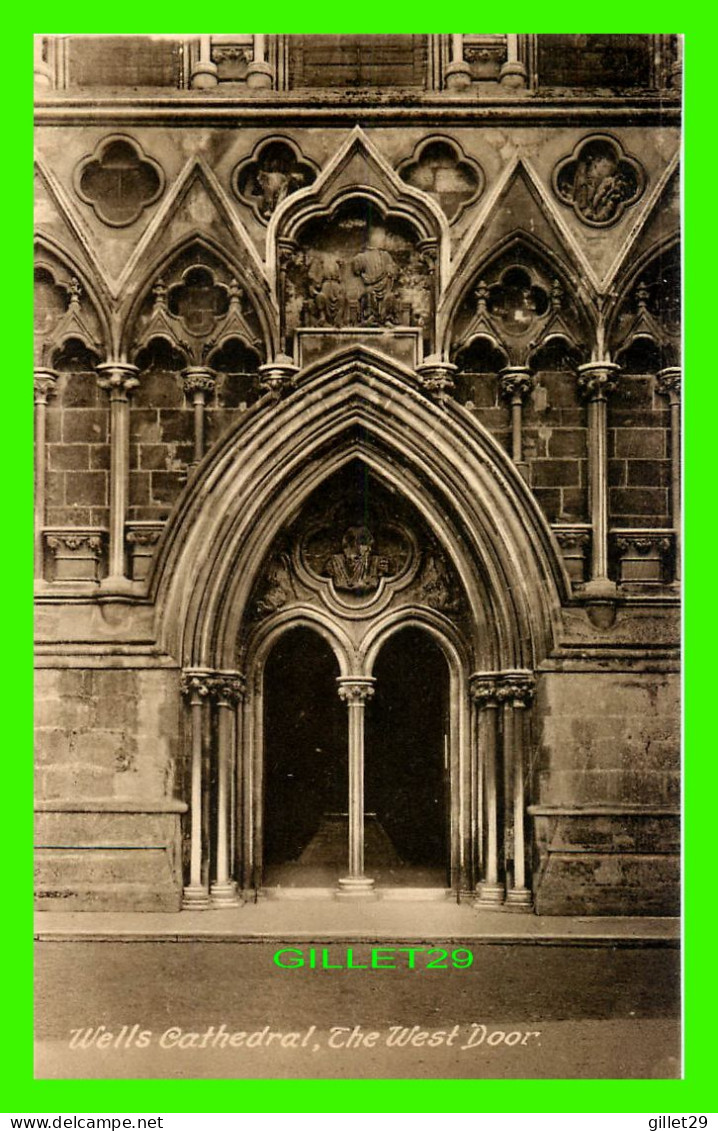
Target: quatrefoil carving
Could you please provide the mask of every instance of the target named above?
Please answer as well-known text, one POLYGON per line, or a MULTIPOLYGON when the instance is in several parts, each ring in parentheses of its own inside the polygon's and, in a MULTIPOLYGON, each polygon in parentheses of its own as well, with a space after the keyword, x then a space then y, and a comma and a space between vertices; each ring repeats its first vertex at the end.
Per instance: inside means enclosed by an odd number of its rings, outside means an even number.
POLYGON ((476 161, 468 157, 455 140, 442 136, 434 136, 422 140, 416 148, 412 157, 402 162, 398 167, 399 176, 408 184, 429 194, 437 201, 451 223, 457 220, 468 206, 478 198, 483 189, 485 179, 482 169, 476 161))
POLYGON ((554 191, 562 203, 571 207, 582 222, 593 227, 606 227, 618 222, 626 208, 635 203, 643 193, 645 185, 645 175, 639 162, 624 152, 619 142, 608 134, 597 134, 581 140, 570 155, 559 162, 554 171, 553 180, 554 191))
POLYGON ((165 180, 161 166, 145 154, 137 142, 125 135, 113 135, 102 140, 93 153, 82 160, 75 171, 75 188, 79 197, 92 208, 103 223, 113 227, 123 227, 134 223, 146 208, 155 202, 163 192, 165 180))
POLYGON ((313 183, 318 173, 318 167, 301 153, 296 144, 289 139, 280 136, 262 140, 255 148, 252 154, 235 168, 232 177, 233 190, 241 200, 250 205, 256 217, 263 223, 267 223, 276 209, 292 193, 313 183))

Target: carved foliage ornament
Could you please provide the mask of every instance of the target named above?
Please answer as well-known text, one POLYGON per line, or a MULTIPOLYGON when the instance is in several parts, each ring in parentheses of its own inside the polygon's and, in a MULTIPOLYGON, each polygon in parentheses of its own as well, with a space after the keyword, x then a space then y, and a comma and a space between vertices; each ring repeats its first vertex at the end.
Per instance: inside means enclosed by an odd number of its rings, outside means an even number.
POLYGON ((582 222, 593 227, 607 227, 617 222, 627 207, 637 202, 644 190, 646 179, 642 167, 636 159, 626 154, 617 140, 609 135, 600 134, 583 139, 575 148, 572 154, 558 163, 553 173, 553 188, 560 202, 571 207, 582 222))
POLYGON ((532 701, 535 693, 535 682, 532 673, 525 671, 509 671, 493 673, 477 673, 472 677, 470 687, 471 697, 481 706, 498 706, 503 703, 510 703, 516 707, 528 707, 532 701))
POLYGON ((91 207, 102 222, 113 227, 128 226, 137 220, 145 209, 156 201, 163 192, 165 181, 164 174, 158 162, 145 155, 138 143, 123 135, 113 135, 101 141, 93 153, 82 160, 75 171, 74 184, 78 196, 91 207))
POLYGON ((232 188, 241 200, 251 206, 256 217, 263 223, 267 223, 274 211, 292 193, 313 183, 318 173, 318 167, 304 156, 293 142, 284 138, 264 139, 255 149, 252 155, 237 166, 232 174, 232 188))

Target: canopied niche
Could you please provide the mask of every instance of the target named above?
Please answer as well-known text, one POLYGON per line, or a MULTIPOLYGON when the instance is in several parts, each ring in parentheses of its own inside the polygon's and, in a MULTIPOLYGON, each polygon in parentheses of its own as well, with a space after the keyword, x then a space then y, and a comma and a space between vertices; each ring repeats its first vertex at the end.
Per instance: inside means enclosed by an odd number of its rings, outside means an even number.
POLYGON ((35 334, 34 357, 36 366, 56 367, 59 360, 63 369, 85 369, 100 360, 103 349, 103 327, 93 301, 77 276, 47 249, 37 248, 34 275, 34 326, 35 334), (75 355, 79 359, 81 354, 81 364, 74 367, 70 364, 75 355))
POLYGON ((281 318, 280 338, 282 351, 292 353, 300 368, 345 346, 366 342, 414 368, 434 346, 436 301, 449 267, 449 240, 447 219, 434 199, 404 182, 362 130, 357 126, 311 185, 292 194, 273 214, 268 227, 267 252, 281 318))
POLYGON ((288 345, 292 345, 303 329, 323 330, 333 337, 336 330, 358 328, 374 331, 414 327, 429 346, 434 307, 435 255, 408 220, 385 211, 363 195, 341 202, 330 214, 310 218, 301 228, 292 244, 284 243, 284 321, 288 345))
POLYGON ((235 341, 254 356, 255 369, 263 355, 262 335, 256 312, 238 278, 225 263, 208 248, 197 243, 184 249, 156 275, 137 312, 133 345, 135 358, 155 339, 163 339, 183 359, 186 366, 213 365, 217 357, 230 341, 235 341))

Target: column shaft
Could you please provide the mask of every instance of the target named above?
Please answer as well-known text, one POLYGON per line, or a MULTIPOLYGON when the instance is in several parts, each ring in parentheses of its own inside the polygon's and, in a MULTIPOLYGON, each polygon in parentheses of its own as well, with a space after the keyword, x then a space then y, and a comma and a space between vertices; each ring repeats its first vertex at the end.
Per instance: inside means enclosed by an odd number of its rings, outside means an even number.
POLYGON ((35 507, 34 514, 35 576, 38 580, 43 578, 44 549, 43 542, 43 531, 46 519, 46 471, 47 467, 46 424, 47 402, 50 395, 54 392, 58 374, 51 370, 36 370, 34 372, 35 431, 34 498, 35 507))
POLYGON ((221 699, 218 703, 218 754, 217 779, 216 884, 225 886, 230 879, 229 858, 229 799, 230 793, 229 776, 231 755, 233 704, 221 699))
POLYGON ((203 458, 204 450, 204 394, 200 392, 195 392, 193 398, 194 424, 194 461, 198 463, 203 458))
POLYGON ((204 901, 205 893, 202 881, 202 824, 203 802, 202 776, 203 754, 203 699, 199 693, 194 693, 191 702, 192 751, 191 756, 191 794, 190 817, 191 824, 190 841, 190 888, 192 892, 191 903, 198 900, 204 901))
POLYGON ((205 447, 205 411, 208 397, 212 396, 217 384, 217 378, 213 370, 204 366, 194 366, 186 369, 182 372, 181 377, 185 394, 191 402, 193 409, 194 440, 193 461, 195 465, 200 462, 204 455, 205 447))
POLYGON ((110 393, 110 491, 109 576, 105 581, 106 587, 129 585, 126 573, 124 534, 129 493, 129 461, 130 449, 129 426, 129 392, 138 385, 136 367, 122 363, 106 363, 97 367, 101 376, 97 382, 110 393))
POLYGON ((681 428, 681 420, 680 403, 677 397, 672 397, 670 407, 671 431, 671 519, 674 532, 674 579, 679 582, 681 576, 681 428))
MULTIPOLYGON (((526 891, 525 832, 525 792, 524 743, 523 738, 524 722, 522 705, 514 704, 510 709, 513 714, 513 818, 514 840, 514 874, 513 892, 507 894, 508 901, 526 891)), ((521 903, 526 901, 525 895, 522 894, 521 903)))
POLYGON ((507 886, 506 901, 507 906, 525 910, 531 904, 532 896, 527 883, 525 828, 526 797, 525 780, 525 710, 534 695, 533 678, 530 673, 519 671, 504 672, 503 694, 505 698, 504 741, 504 758, 506 770, 507 794, 507 825, 511 829, 510 850, 513 861, 513 871, 512 882, 507 886))
POLYGON ((516 394, 512 399, 511 406, 512 432, 512 456, 515 463, 521 463, 522 459, 522 398, 516 394))
POLYGON ((512 446, 512 458, 517 465, 522 465, 523 455, 522 428, 523 424, 523 402, 531 393, 535 384, 535 380, 527 366, 508 366, 499 373, 499 389, 502 397, 509 401, 511 412, 512 446))
POLYGON ((124 531, 129 490, 129 404, 126 397, 112 396, 111 401, 111 465, 110 488, 110 531, 109 574, 116 577, 125 576, 125 560, 124 531))
POLYGON ((592 528, 591 551, 591 576, 586 588, 587 594, 592 592, 597 596, 611 596, 615 591, 615 584, 608 579, 608 513, 607 422, 607 394, 615 389, 619 366, 609 362, 591 362, 579 367, 579 389, 588 397, 588 469, 589 505, 592 528))
POLYGON ((499 797, 497 755, 498 719, 497 673, 476 674, 471 681, 471 693, 478 716, 478 736, 479 778, 481 785, 480 805, 483 813, 483 870, 477 893, 477 906, 495 907, 503 902, 505 895, 505 885, 500 879, 499 856, 499 797))
POLYGON ((498 884, 498 799, 496 766, 497 744, 497 703, 491 703, 486 705, 482 713, 485 722, 484 731, 484 806, 486 830, 486 861, 485 878, 488 885, 495 888, 498 884))
POLYGON ((362 876, 364 871, 364 709, 363 703, 351 702, 349 707, 349 874, 353 879, 362 876))
POLYGON ((47 404, 46 400, 36 401, 35 412, 35 520, 34 524, 35 538, 35 577, 39 579, 43 578, 43 530, 45 523, 46 451, 46 414, 47 404))
POLYGON ((347 876, 340 879, 338 895, 349 898, 373 896, 374 881, 364 875, 364 718, 365 702, 373 693, 373 680, 367 678, 349 679, 339 679, 339 694, 348 704, 348 764, 349 772, 348 823, 348 855, 349 871, 347 876))
POLYGON ((606 578, 608 569, 607 552, 608 517, 606 425, 606 402, 602 399, 591 399, 588 408, 588 434, 589 455, 588 470, 590 503, 593 531, 591 555, 591 579, 606 578))
POLYGON ((463 62, 463 34, 451 34, 451 62, 463 62))

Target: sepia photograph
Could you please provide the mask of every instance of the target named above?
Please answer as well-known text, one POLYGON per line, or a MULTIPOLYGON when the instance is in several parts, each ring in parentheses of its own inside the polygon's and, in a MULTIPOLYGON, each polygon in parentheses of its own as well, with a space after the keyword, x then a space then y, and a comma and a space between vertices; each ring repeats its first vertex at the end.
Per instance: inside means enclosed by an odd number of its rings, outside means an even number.
POLYGON ((34 296, 35 512, 35 1075, 37 1079, 676 1080, 681 1078, 681 198, 682 36, 667 34, 76 35, 35 35, 34 296))

